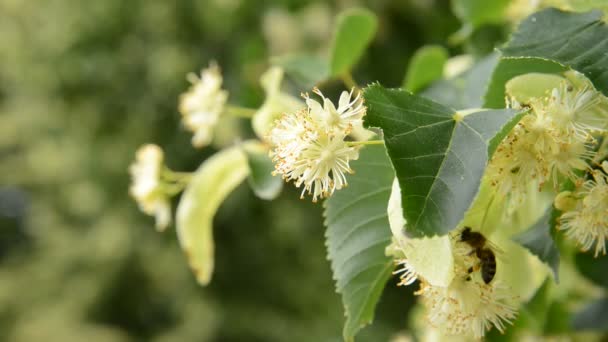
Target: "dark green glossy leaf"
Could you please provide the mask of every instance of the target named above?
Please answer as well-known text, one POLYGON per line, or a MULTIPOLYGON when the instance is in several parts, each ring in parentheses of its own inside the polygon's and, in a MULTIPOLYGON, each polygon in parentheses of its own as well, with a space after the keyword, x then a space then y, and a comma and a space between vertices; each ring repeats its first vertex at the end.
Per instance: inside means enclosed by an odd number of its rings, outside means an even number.
POLYGON ((558 275, 560 256, 559 251, 551 233, 554 229, 554 224, 556 216, 553 208, 550 208, 530 229, 514 237, 513 239, 529 250, 532 254, 536 255, 539 259, 545 263, 551 268, 554 278, 558 283, 559 279, 558 275))
POLYGON ((251 145, 245 146, 244 150, 247 154, 247 158, 250 171, 248 178, 249 184, 254 192, 260 199, 271 200, 277 197, 280 193, 284 183, 281 177, 271 175, 274 170, 274 164, 268 155, 268 151, 263 145, 251 145))
POLYGON ((329 66, 327 61, 321 58, 310 55, 285 55, 287 56, 276 57, 271 60, 272 64, 282 67, 289 76, 296 82, 305 89, 310 89, 315 86, 324 81, 329 77, 329 66))
POLYGON ((373 320, 374 310, 384 287, 394 267, 392 260, 385 255, 385 249, 392 239, 388 221, 387 209, 394 173, 383 146, 368 146, 362 150, 359 160, 352 162, 352 168, 357 172, 348 178, 349 186, 337 192, 325 202, 326 243, 337 291, 341 293, 347 319, 343 332, 345 340, 352 340, 358 331, 373 320))
POLYGON ((608 46, 608 27, 602 19, 603 14, 600 10, 583 13, 574 13, 561 11, 553 8, 549 8, 530 16, 521 23, 509 42, 501 51, 507 57, 535 57, 554 61, 578 71, 582 73, 591 80, 597 89, 608 95, 608 46))
POLYGON ((608 256, 604 255, 596 258, 594 257, 592 251, 587 253, 578 253, 575 257, 575 262, 580 273, 598 285, 608 289, 608 256))
POLYGON ((362 8, 354 8, 345 11, 340 14, 337 19, 337 25, 334 34, 330 57, 330 68, 332 76, 339 76, 350 71, 362 56, 365 50, 374 37, 378 26, 378 21, 374 13, 362 8))
POLYGON ((572 328, 579 331, 584 330, 599 331, 608 332, 608 298, 604 298, 592 302, 575 314, 572 319, 572 328))
POLYGON ((444 47, 431 45, 429 46, 425 46, 417 50, 411 59, 407 71, 406 76, 403 83, 403 87, 407 90, 412 92, 416 92, 427 86, 432 82, 441 78, 443 74, 443 68, 449 56, 448 52, 444 47))
POLYGON ((407 232, 415 236, 445 234, 454 229, 463 218, 478 192, 481 179, 488 161, 497 145, 521 117, 514 110, 499 110, 481 111, 465 115, 458 113, 454 110, 425 98, 413 95, 407 91, 395 89, 386 89, 376 84, 365 89, 364 96, 369 109, 366 118, 366 125, 370 127, 378 127, 383 130, 385 143, 402 191, 402 203, 407 232))

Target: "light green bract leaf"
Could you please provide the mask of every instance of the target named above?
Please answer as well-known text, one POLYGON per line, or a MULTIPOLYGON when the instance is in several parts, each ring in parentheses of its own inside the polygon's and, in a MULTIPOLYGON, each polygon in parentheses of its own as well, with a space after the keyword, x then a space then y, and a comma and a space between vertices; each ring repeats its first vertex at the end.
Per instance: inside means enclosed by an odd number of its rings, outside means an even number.
POLYGON ((566 81, 566 78, 557 75, 540 73, 535 72, 514 77, 506 83, 505 88, 506 94, 514 98, 519 102, 523 104, 528 104, 532 98, 540 98, 548 96, 553 88, 559 88, 562 83, 566 81))
POLYGON ((448 59, 449 55, 447 50, 440 46, 429 45, 418 49, 410 61, 405 78, 402 86, 407 90, 412 92, 416 92, 427 86, 432 82, 441 78, 443 74, 444 65, 448 59))
POLYGON ((505 99, 506 85, 509 81, 517 76, 531 73, 554 74, 558 74, 567 70, 567 68, 555 62, 537 58, 526 57, 524 58, 501 58, 492 74, 487 91, 484 97, 484 106, 490 108, 505 108, 505 99))
POLYGON ((274 165, 268 154, 268 149, 261 144, 249 144, 244 146, 244 150, 247 154, 248 164, 250 169, 250 173, 248 179, 249 184, 256 195, 260 198, 266 200, 271 200, 277 197, 280 193, 284 183, 281 177, 273 176, 272 173, 274 170, 274 165))
POLYGON ((608 27, 602 19, 603 13, 599 11, 593 11, 585 13, 570 13, 551 8, 534 14, 522 22, 506 46, 500 50, 505 57, 534 57, 554 61, 564 66, 569 67, 583 74, 592 81, 595 87, 605 95, 608 95, 608 48, 608 27))
POLYGON ((394 265, 391 259, 385 255, 385 248, 391 241, 391 233, 387 216, 387 205, 391 189, 394 173, 383 146, 368 146, 362 150, 358 160, 352 162, 352 168, 357 172, 348 178, 349 186, 335 193, 324 204, 325 209, 326 243, 337 291, 342 294, 342 299, 345 309, 346 321, 343 332, 345 340, 352 340, 358 331, 373 320, 374 310, 387 280, 390 278, 394 265))
POLYGON ((453 255, 449 235, 439 236, 429 238, 425 237, 419 238, 409 238, 404 234, 405 230, 406 222, 403 216, 403 211, 401 203, 401 192, 398 181, 396 177, 393 183, 387 211, 391 230, 401 249, 407 257, 408 262, 417 272, 421 276, 432 285, 437 286, 447 287, 454 277, 453 264, 453 255))
POLYGON ((244 180, 250 172, 246 156, 241 146, 236 146, 222 150, 213 156, 205 160, 196 172, 182 196, 177 209, 176 220, 176 228, 178 240, 188 259, 189 264, 195 275, 198 282, 202 285, 207 285, 212 277, 214 262, 214 246, 212 230, 212 224, 213 218, 218 208, 231 191, 244 180))
POLYGON ((488 161, 498 144, 521 117, 516 111, 507 109, 478 111, 465 115, 428 99, 413 95, 404 90, 386 89, 376 84, 365 89, 364 96, 369 109, 365 118, 367 126, 378 127, 383 130, 385 143, 402 191, 402 201, 404 217, 407 221, 407 232, 414 236, 422 236, 443 235, 456 228, 478 192, 482 176, 488 161))
POLYGON ((315 86, 324 81, 329 77, 329 65, 328 61, 312 55, 288 55, 284 56, 276 57, 271 60, 272 64, 282 67, 291 78, 305 89, 310 89, 315 86))
POLYGON ((378 23, 376 16, 368 10, 359 8, 355 8, 344 11, 337 17, 337 25, 335 29, 330 57, 330 70, 332 76, 340 76, 350 71, 362 56, 365 50, 376 34, 378 23))
POLYGON ((263 104, 254 115, 252 119, 252 126, 254 131, 259 138, 264 140, 271 129, 273 124, 280 116, 286 112, 294 112, 304 107, 303 102, 289 94, 281 91, 281 84, 283 79, 284 73, 283 69, 276 67, 270 67, 260 78, 260 83, 266 93, 266 97, 263 104))

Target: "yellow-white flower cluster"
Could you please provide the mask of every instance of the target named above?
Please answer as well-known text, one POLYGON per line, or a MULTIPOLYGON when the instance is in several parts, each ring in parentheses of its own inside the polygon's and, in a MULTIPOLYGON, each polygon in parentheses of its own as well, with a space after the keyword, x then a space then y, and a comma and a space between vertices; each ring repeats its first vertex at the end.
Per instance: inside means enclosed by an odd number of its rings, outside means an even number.
POLYGON ((184 126, 193 133, 192 144, 196 147, 204 147, 211 143, 213 136, 213 131, 226 104, 229 93, 221 88, 223 79, 219 68, 216 63, 211 63, 207 69, 202 70, 200 77, 195 74, 189 74, 188 79, 192 84, 191 88, 185 93, 180 96, 179 108, 184 126))
POLYGON ((606 118, 598 116, 590 110, 599 102, 599 95, 596 91, 586 88, 575 91, 572 86, 565 82, 560 87, 552 90, 550 96, 538 99, 533 98, 525 106, 510 98, 507 105, 517 109, 528 109, 529 111, 514 128, 497 149, 489 165, 486 175, 491 184, 497 188, 498 193, 509 197, 509 212, 513 211, 522 201, 531 184, 540 190, 546 182, 551 181, 555 188, 562 178, 577 179, 577 173, 588 168, 588 162, 593 156, 594 134, 606 133, 606 118))
POLYGON ((423 303, 427 310, 427 319, 430 325, 446 335, 455 335, 468 336, 480 340, 492 327, 496 327, 500 332, 504 332, 506 325, 512 323, 516 316, 518 303, 517 297, 500 280, 496 279, 487 284, 483 281, 479 271, 471 271, 479 268, 479 260, 470 246, 460 240, 461 229, 450 234, 450 242, 453 260, 453 277, 447 286, 437 286, 416 271, 407 258, 398 259, 397 263, 400 268, 394 273, 399 275, 401 280, 398 285, 410 285, 417 279, 420 283, 420 288, 415 294, 421 296, 423 303))
POLYGON ((155 216, 157 229, 161 231, 165 229, 171 222, 171 208, 168 196, 164 190, 163 183, 161 179, 162 175, 164 154, 161 148, 156 145, 148 144, 139 148, 136 154, 136 159, 129 169, 132 179, 132 183, 130 189, 130 193, 144 213, 155 216))
POLYGON ((556 208, 564 212, 560 217, 558 229, 564 230, 567 237, 576 241, 583 251, 588 251, 595 245, 594 253, 597 258, 600 253, 606 255, 606 240, 608 236, 608 162, 604 161, 602 165, 602 170, 594 170, 591 172, 592 178, 586 181, 583 185, 573 192, 568 191, 560 193, 557 197, 555 203, 556 208))
POLYGON ((270 154, 275 165, 275 174, 280 174, 287 181, 293 181, 297 187, 303 186, 302 197, 306 193, 311 194, 314 203, 319 198, 324 198, 347 185, 346 174, 353 172, 349 164, 351 160, 357 160, 359 153, 359 147, 350 145, 345 139, 354 127, 362 125, 362 118, 365 114, 366 108, 359 94, 353 97, 353 91, 349 92, 344 91, 341 95, 337 107, 315 87, 314 92, 322 98, 322 104, 305 94, 307 108, 294 113, 286 113, 276 122, 267 139, 271 143, 272 147, 270 154))

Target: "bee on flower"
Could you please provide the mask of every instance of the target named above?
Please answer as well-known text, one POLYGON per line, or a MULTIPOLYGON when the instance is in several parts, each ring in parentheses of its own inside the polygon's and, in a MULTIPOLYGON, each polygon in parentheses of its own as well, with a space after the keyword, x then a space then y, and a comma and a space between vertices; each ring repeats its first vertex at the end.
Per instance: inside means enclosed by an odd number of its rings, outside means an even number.
POLYGON ((195 147, 201 148, 210 144, 213 137, 213 131, 225 107, 228 96, 228 92, 221 88, 223 79, 219 68, 216 63, 211 63, 207 69, 202 70, 200 77, 194 74, 188 74, 188 80, 193 84, 188 91, 180 96, 179 108, 184 126, 190 131, 193 132, 192 143, 195 147))
POLYGON ((346 175, 353 172, 350 166, 350 161, 358 159, 360 146, 354 146, 349 142, 345 140, 355 125, 362 126, 362 118, 366 110, 359 93, 353 99, 353 92, 344 91, 340 97, 338 108, 315 87, 314 92, 322 98, 323 105, 305 94, 307 108, 294 113, 286 113, 276 122, 267 139, 273 147, 270 154, 275 165, 275 174, 280 174, 287 181, 293 181, 296 187, 302 187, 302 197, 307 193, 312 196, 313 202, 320 198, 328 197, 335 191, 347 186, 346 175))
POLYGON ((162 150, 159 146, 152 144, 148 144, 139 148, 136 153, 136 159, 129 169, 132 179, 132 183, 130 189, 130 194, 137 202, 142 212, 155 216, 156 223, 156 227, 159 231, 163 231, 171 222, 171 208, 168 196, 164 190, 161 178, 164 155, 162 150))

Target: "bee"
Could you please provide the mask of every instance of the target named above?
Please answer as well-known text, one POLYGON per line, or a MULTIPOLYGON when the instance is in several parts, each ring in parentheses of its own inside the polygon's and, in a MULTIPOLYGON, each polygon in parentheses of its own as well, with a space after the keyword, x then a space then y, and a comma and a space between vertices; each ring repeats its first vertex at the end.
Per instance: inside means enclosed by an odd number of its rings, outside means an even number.
MULTIPOLYGON (((473 232, 470 227, 465 227, 460 235, 460 241, 468 244, 473 250, 471 253, 474 253, 479 260, 479 268, 480 268, 483 281, 487 284, 491 282, 496 274, 497 267, 496 262, 496 257, 493 250, 492 244, 479 232, 473 232)), ((475 270, 471 266, 467 273, 471 273, 475 270)), ((470 281, 470 276, 466 279, 470 281)))

